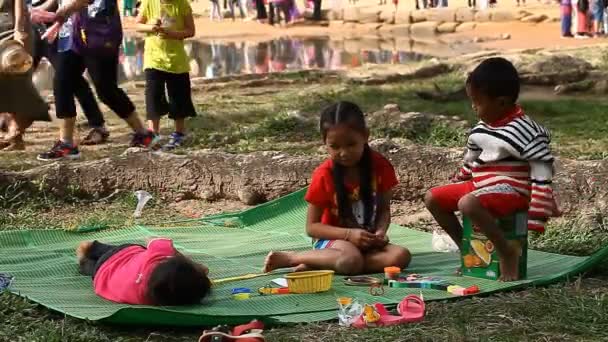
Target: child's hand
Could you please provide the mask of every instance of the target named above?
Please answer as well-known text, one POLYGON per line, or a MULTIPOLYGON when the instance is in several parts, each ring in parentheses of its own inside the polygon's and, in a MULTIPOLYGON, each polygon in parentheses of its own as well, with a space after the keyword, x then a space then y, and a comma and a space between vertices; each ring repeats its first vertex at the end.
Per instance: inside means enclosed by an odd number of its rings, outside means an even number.
POLYGON ((375 233, 375 235, 376 237, 379 242, 380 247, 384 247, 385 246, 389 243, 389 239, 387 235, 386 236, 386 231, 380 230, 375 233))
POLYGON ((363 250, 369 249, 371 247, 375 245, 376 239, 375 235, 365 230, 361 229, 351 229, 350 235, 348 241, 352 243, 359 248, 363 250))

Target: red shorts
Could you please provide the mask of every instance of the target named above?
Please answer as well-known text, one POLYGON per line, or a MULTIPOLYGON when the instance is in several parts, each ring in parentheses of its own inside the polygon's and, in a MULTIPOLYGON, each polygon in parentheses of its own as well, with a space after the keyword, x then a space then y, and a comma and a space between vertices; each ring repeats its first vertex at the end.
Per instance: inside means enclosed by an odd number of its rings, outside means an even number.
POLYGON ((460 199, 466 195, 471 193, 476 196, 481 203, 483 207, 490 211, 494 216, 499 217, 506 216, 518 211, 528 210, 529 206, 529 198, 518 192, 514 188, 507 184, 499 184, 478 189, 474 188, 473 181, 466 181, 432 188, 431 191, 433 198, 441 207, 447 211, 455 212, 458 211, 458 203, 460 199))

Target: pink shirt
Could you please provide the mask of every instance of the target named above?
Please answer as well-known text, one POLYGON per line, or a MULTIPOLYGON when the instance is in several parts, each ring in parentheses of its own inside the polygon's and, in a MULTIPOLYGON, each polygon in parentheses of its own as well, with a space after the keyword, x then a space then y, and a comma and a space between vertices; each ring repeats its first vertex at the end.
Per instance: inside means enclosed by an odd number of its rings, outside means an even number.
POLYGON ((175 256, 175 250, 171 239, 154 239, 148 243, 147 248, 139 246, 132 246, 124 249, 112 256, 100 266, 94 278, 93 286, 96 294, 101 297, 118 303, 135 304, 150 304, 146 297, 148 280, 151 274, 158 263, 169 257, 175 256))

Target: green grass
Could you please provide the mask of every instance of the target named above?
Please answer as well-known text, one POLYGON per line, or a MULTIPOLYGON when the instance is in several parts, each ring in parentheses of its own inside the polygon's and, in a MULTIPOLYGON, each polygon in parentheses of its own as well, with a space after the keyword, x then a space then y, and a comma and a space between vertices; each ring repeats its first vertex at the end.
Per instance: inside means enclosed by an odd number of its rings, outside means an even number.
MULTIPOLYGON (((239 103, 238 96, 232 96, 230 101, 221 108, 217 108, 225 96, 205 106, 202 111, 211 115, 193 119, 194 126, 202 130, 198 142, 201 147, 222 147, 230 151, 243 152, 265 149, 285 148, 303 141, 312 143, 318 140, 316 120, 321 109, 333 101, 346 100, 358 103, 365 112, 377 111, 389 103, 397 103, 403 112, 420 112, 440 114, 448 116, 459 116, 473 124, 477 120, 468 100, 442 102, 421 100, 415 95, 415 91, 430 87, 431 81, 412 81, 405 84, 395 84, 376 86, 329 84, 312 87, 291 89, 287 88, 270 95, 264 95, 268 100, 254 103, 246 101, 239 103), (287 113, 297 112, 310 119, 302 122, 287 113), (235 116, 234 111, 241 113, 235 116)), ((527 113, 549 128, 553 135, 553 146, 557 154, 568 157, 586 159, 605 159, 608 155, 608 127, 605 123, 608 118, 608 100, 600 98, 592 99, 561 98, 557 99, 527 99, 523 93, 522 105, 527 113)), ((463 146, 464 134, 444 125, 437 125, 415 137, 405 136, 417 142, 438 146, 463 146)), ((455 89, 462 81, 452 74, 431 80, 445 89, 455 89)), ((375 132, 383 136, 400 137, 404 134, 395 129, 387 131, 375 132)), ((301 151, 314 151, 306 147, 301 151)))

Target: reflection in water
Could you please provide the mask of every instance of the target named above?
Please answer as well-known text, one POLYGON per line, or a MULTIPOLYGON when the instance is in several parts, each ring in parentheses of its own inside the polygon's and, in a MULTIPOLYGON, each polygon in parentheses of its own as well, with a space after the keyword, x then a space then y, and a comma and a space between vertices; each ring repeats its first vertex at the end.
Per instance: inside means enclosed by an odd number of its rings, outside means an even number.
MULTIPOLYGON (((196 77, 214 78, 225 76, 247 74, 256 74, 289 70, 321 69, 332 70, 340 70, 352 68, 366 64, 404 64, 423 59, 425 55, 409 51, 394 51, 375 49, 367 49, 359 47, 346 49, 344 42, 325 39, 301 39, 281 38, 270 41, 255 43, 245 41, 234 43, 207 41, 189 41, 185 42, 187 54, 190 58, 191 76, 196 77)), ((144 80, 143 65, 143 57, 144 43, 142 39, 129 36, 125 36, 120 56, 119 78, 120 82, 135 80, 144 80)), ((36 83, 40 89, 49 89, 52 84, 52 68, 41 65, 35 77, 36 83)))

